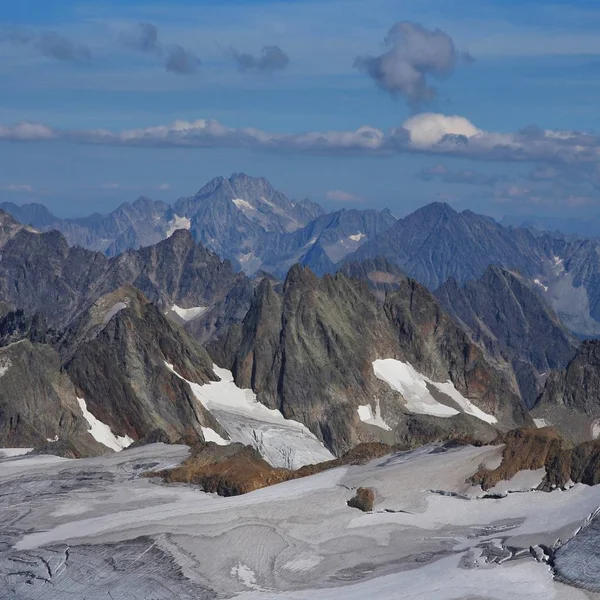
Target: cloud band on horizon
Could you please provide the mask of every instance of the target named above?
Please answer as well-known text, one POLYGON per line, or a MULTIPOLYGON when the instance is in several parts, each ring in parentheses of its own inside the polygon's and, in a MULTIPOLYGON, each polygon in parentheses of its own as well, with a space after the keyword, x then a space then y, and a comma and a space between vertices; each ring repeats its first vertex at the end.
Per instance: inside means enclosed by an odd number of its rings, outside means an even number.
POLYGON ((513 133, 490 132, 479 129, 464 117, 429 113, 423 113, 407 119, 401 126, 387 131, 371 126, 364 126, 352 131, 333 131, 297 133, 271 133, 255 128, 230 128, 215 120, 177 121, 171 124, 117 131, 102 129, 57 129, 39 123, 21 122, 14 125, 0 125, 0 141, 15 142, 41 142, 61 141, 73 143, 138 147, 243 148, 259 150, 337 154, 389 155, 405 153, 415 153, 483 160, 494 160, 514 162, 549 162, 565 164, 587 164, 600 162, 600 136, 584 132, 547 130, 532 126, 513 133))

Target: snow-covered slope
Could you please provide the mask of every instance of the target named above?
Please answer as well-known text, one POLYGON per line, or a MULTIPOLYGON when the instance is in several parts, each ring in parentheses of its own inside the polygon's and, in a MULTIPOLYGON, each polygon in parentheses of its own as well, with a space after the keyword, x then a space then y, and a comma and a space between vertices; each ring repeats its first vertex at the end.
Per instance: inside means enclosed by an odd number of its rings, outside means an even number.
POLYGON ((111 431, 110 427, 95 417, 88 409, 84 399, 78 398, 78 402, 84 417, 88 424, 89 428, 89 433, 93 436, 96 441, 113 450, 118 452, 131 445, 134 440, 128 436, 117 436, 111 431))
POLYGON ((498 423, 496 417, 481 410, 461 394, 450 381, 443 383, 435 382, 418 372, 408 363, 392 359, 381 359, 373 362, 373 368, 376 376, 387 383, 395 390, 402 394, 406 402, 406 409, 417 414, 426 414, 438 417, 452 417, 462 411, 490 424, 498 423), (441 399, 445 396, 451 402, 447 404, 438 401, 434 395, 441 399))
POLYGON ((206 409, 210 411, 228 434, 231 440, 255 447, 271 465, 296 469, 304 465, 318 463, 335 458, 314 435, 302 424, 296 421, 284 418, 280 411, 269 409, 256 400, 256 395, 250 390, 238 388, 233 381, 233 376, 230 371, 214 366, 213 368, 220 381, 204 385, 199 385, 186 380, 173 369, 173 365, 166 363, 167 367, 179 377, 187 381, 196 397, 206 409))
MULTIPOLYGON (((0 520, 9 524, 0 549, 0 581, 15 599, 114 597, 132 600, 194 600, 218 597, 246 600, 398 600, 464 600, 469 599, 588 600, 599 596, 555 581, 542 549, 587 536, 588 554, 572 543, 556 555, 561 572, 569 576, 585 571, 587 589, 600 590, 599 559, 594 549, 595 529, 589 526, 600 503, 600 488, 577 485, 567 491, 548 493, 528 491, 483 500, 481 490, 464 482, 481 464, 497 463, 502 447, 445 449, 435 446, 385 457, 363 466, 340 468, 229 499, 210 495, 188 486, 164 486, 139 475, 145 469, 163 469, 186 458, 187 447, 150 445, 95 459, 67 460, 38 455, 0 460, 0 520), (373 488, 376 497, 373 513, 362 513, 346 505, 358 486, 373 488)), ((534 480, 534 472, 524 478, 534 480)))

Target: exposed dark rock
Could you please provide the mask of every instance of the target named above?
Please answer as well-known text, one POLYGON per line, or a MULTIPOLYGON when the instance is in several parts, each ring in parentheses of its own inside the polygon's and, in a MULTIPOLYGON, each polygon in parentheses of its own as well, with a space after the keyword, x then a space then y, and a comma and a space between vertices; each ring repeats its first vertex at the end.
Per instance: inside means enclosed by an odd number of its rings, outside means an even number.
POLYGON ((109 451, 106 447, 97 443, 87 431, 88 427, 78 403, 75 388, 65 373, 61 371, 59 354, 49 346, 33 343, 25 339, 0 349, 0 447, 30 447, 69 456, 97 455, 109 451))
POLYGON ((67 372, 94 416, 110 426, 116 434, 129 436, 136 441, 161 428, 172 442, 185 438, 197 441, 203 439, 201 426, 209 426, 220 431, 219 426, 193 395, 188 385, 168 368, 165 363, 173 364, 175 370, 185 378, 202 384, 213 380, 212 363, 206 352, 181 329, 167 320, 139 291, 129 287, 103 297, 67 332, 61 342, 61 351, 67 372))
POLYGON ((474 485, 481 485, 483 490, 487 490, 495 486, 498 482, 510 479, 520 471, 525 470, 535 470, 543 468, 561 454, 566 447, 564 439, 555 431, 549 428, 540 429, 518 429, 499 436, 494 443, 505 445, 500 466, 491 470, 482 466, 470 480, 474 485))
POLYGON ((489 267, 480 279, 468 282, 462 287, 452 278, 434 293, 447 310, 464 326, 474 340, 482 345, 492 356, 512 370, 525 405, 530 409, 542 391, 546 375, 550 370, 564 368, 574 356, 578 343, 559 321, 555 313, 543 300, 526 279, 514 272, 497 267, 489 267))
POLYGON ((375 498, 375 492, 370 488, 361 488, 363 487, 357 489, 356 495, 349 500, 348 499, 347 505, 352 508, 355 508, 364 512, 372 512, 375 498))
MULTIPOLYGON (((296 265, 290 270, 280 297, 265 279, 257 289, 255 299, 241 327, 233 328, 222 343, 211 346, 211 352, 228 368, 232 369, 237 385, 255 390, 259 400, 271 408, 279 408, 286 417, 302 421, 338 455, 361 442, 379 440, 394 443, 407 441, 407 418, 398 394, 373 374, 372 361, 381 358, 394 358, 409 362, 418 370, 435 381, 452 381, 458 390, 487 412, 495 415, 506 429, 529 421, 516 394, 512 392, 503 375, 486 361, 483 353, 443 311, 428 291, 414 281, 406 279, 395 293, 388 295, 384 303, 377 300, 365 284, 340 274, 318 278, 308 270, 296 265), (372 405, 375 398, 379 399, 383 418, 394 431, 389 433, 374 427, 364 427, 357 417, 358 405, 372 405)), ((487 439, 494 437, 493 430, 480 421, 475 430, 470 419, 464 419, 458 428, 462 435, 473 434, 482 428, 487 439)), ((412 415, 409 419, 421 420, 419 416, 412 415)))
POLYGON ((572 441, 576 443, 597 438, 600 422, 600 340, 590 340, 582 343, 576 355, 566 368, 550 373, 544 391, 532 412, 533 416, 544 420, 572 441))

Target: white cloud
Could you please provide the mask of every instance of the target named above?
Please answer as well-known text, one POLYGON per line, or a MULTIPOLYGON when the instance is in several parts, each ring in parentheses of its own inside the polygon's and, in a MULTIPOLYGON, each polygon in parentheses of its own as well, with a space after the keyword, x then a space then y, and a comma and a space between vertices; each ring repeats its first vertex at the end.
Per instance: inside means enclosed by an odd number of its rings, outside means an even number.
POLYGON ((341 202, 359 202, 363 200, 363 199, 351 193, 339 189, 327 191, 326 198, 329 200, 341 202))
POLYGON ((9 192, 18 192, 31 193, 35 190, 31 185, 25 184, 16 184, 13 183, 1 186, 0 187, 0 191, 9 192))
POLYGON ((409 132, 411 142, 415 147, 425 149, 435 145, 442 141, 447 135, 463 136, 468 139, 484 132, 477 128, 469 121, 466 118, 458 116, 448 116, 440 114, 428 113, 422 113, 408 119, 402 126, 409 132))
POLYGON ((297 134, 273 133, 254 128, 230 128, 215 120, 201 119, 194 121, 179 120, 167 125, 117 131, 98 129, 66 130, 54 129, 42 124, 21 123, 11 126, 0 126, 0 140, 13 141, 48 141, 57 140, 74 143, 123 146, 166 147, 221 147, 276 151, 342 154, 368 154, 421 153, 440 156, 460 157, 481 160, 520 161, 535 161, 545 163, 581 164, 600 163, 600 136, 575 131, 559 132, 532 127, 513 133, 488 132, 478 128, 464 117, 429 113, 412 116, 399 127, 387 132, 373 126, 364 126, 352 131, 336 131, 310 132, 297 134))

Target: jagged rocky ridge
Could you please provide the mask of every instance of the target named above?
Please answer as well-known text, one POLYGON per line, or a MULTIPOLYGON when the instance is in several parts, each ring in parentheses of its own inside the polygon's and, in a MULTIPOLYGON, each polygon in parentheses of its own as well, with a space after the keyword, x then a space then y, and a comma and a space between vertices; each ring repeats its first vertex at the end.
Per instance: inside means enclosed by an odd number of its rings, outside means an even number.
POLYGON ((363 210, 342 210, 327 215, 323 208, 308 200, 292 201, 278 191, 264 178, 256 178, 234 173, 230 178, 217 177, 204 186, 193 196, 179 199, 172 206, 142 196, 132 204, 124 203, 108 215, 95 214, 81 219, 60 219, 53 216, 42 204, 31 204, 20 206, 10 203, 0 204, 0 208, 42 231, 61 230, 69 243, 115 256, 127 250, 155 244, 171 235, 176 229, 189 229, 196 240, 249 274, 261 269, 283 276, 294 262, 310 265, 318 273, 331 272, 343 257, 388 228, 396 221, 389 211, 363 210))
MULTIPOLYGON (((481 420, 463 413, 444 419, 410 413, 391 386, 374 375, 373 360, 396 359, 409 364, 432 381, 451 381, 458 390, 483 410, 497 417, 501 427, 510 428, 530 421, 526 411, 502 372, 487 361, 481 349, 471 341, 466 333, 447 316, 429 292, 415 281, 405 278, 399 289, 382 302, 373 295, 366 284, 340 274, 318 278, 307 269, 295 265, 289 273, 280 296, 265 279, 257 289, 255 300, 242 324, 231 328, 227 336, 208 347, 216 360, 232 370, 238 386, 253 389, 262 403, 304 423, 338 455, 362 441, 419 442, 420 437, 431 439, 431 430, 436 430, 440 439, 460 434, 487 439, 494 429, 481 420), (370 407, 373 414, 379 414, 389 429, 361 423, 358 406, 370 407)), ((434 391, 441 399, 445 394, 434 391)))
POLYGON ((360 261, 370 258, 383 257, 434 291, 452 277, 460 285, 482 277, 488 267, 492 265, 518 272, 535 286, 538 292, 554 310, 560 319, 572 332, 585 336, 600 335, 600 256, 598 240, 574 238, 557 233, 539 232, 525 228, 504 227, 492 219, 467 210, 459 213, 446 204, 433 202, 400 220, 374 239, 367 241, 355 252, 344 259, 349 262, 360 261))
POLYGON ((65 238, 57 231, 42 234, 21 229, 1 246, 2 256, 0 263, 0 300, 31 315, 40 312, 52 328, 63 328, 79 314, 87 309, 101 296, 130 283, 139 289, 163 311, 171 310, 174 306, 186 309, 196 307, 207 309, 186 325, 203 341, 223 331, 229 324, 242 318, 249 306, 252 295, 252 283, 243 274, 235 272, 228 261, 224 261, 211 251, 194 242, 188 231, 180 230, 155 246, 127 252, 111 259, 100 253, 69 246, 65 238))
POLYGON ((0 322, 3 338, 11 341, 0 348, 0 446, 28 446, 43 451, 75 457, 106 452, 108 448, 118 449, 120 438, 123 447, 134 441, 153 440, 198 442, 204 440, 204 427, 227 437, 216 420, 198 403, 189 387, 167 367, 166 363, 173 364, 179 372, 203 384, 217 379, 212 370, 212 362, 203 348, 196 343, 178 326, 172 323, 135 288, 125 287, 102 297, 63 331, 39 333, 39 317, 26 321, 20 311, 8 313, 0 322), (86 411, 111 430, 91 436, 89 431, 94 428, 86 411))

